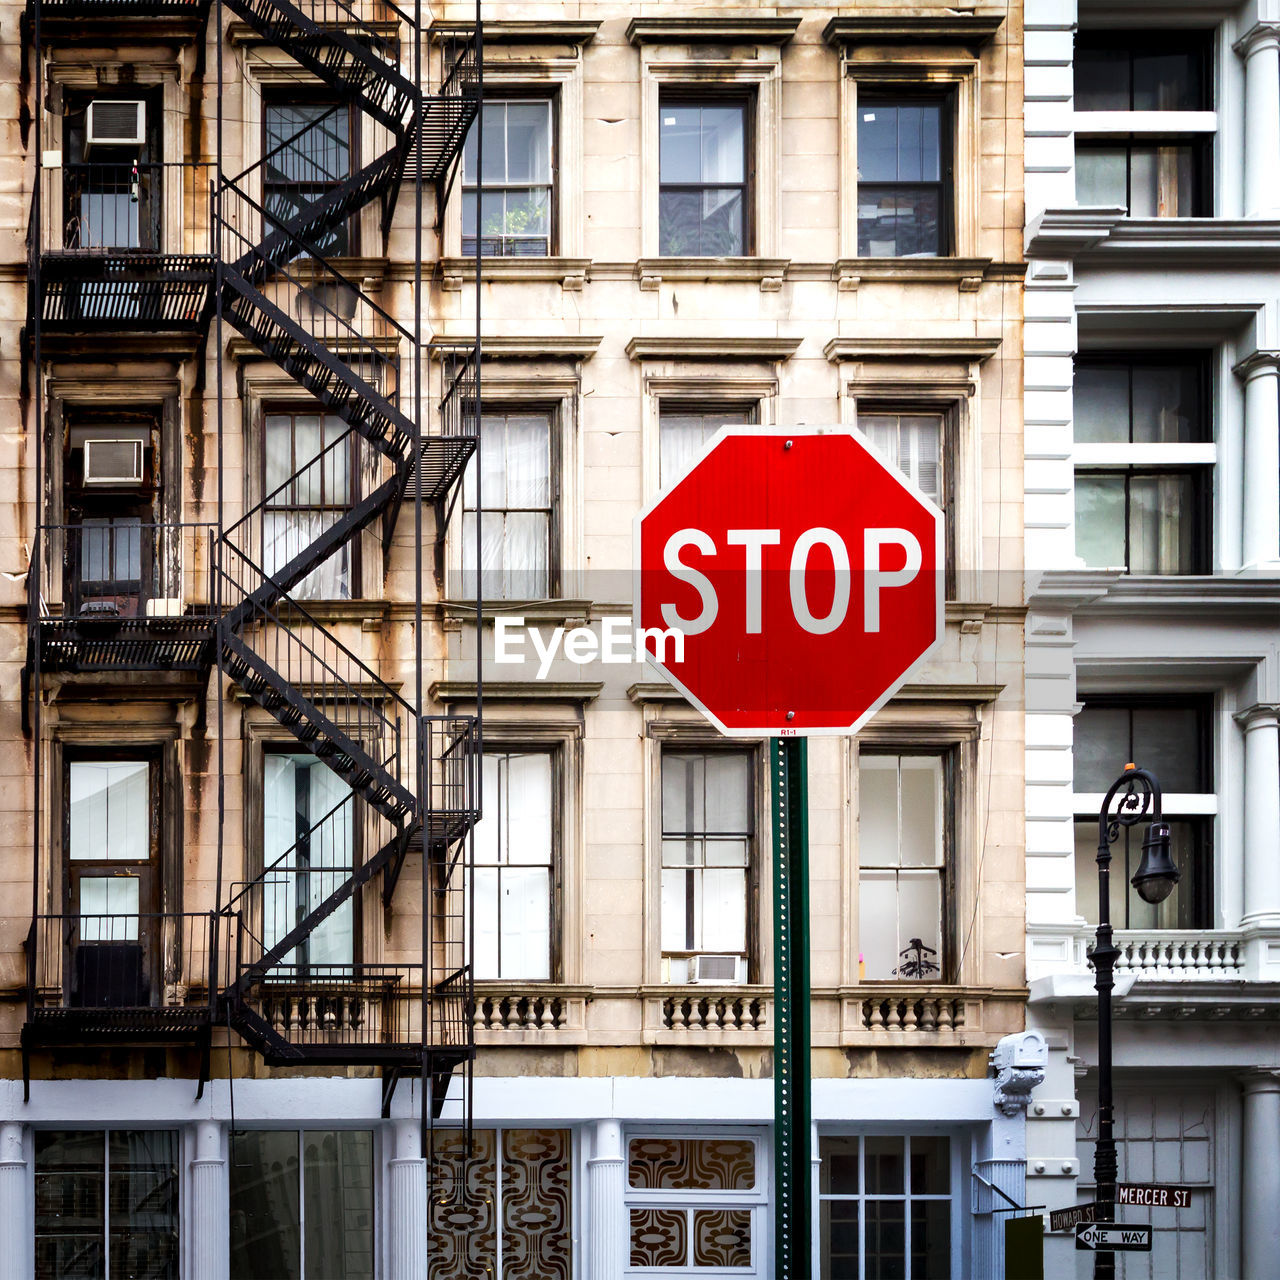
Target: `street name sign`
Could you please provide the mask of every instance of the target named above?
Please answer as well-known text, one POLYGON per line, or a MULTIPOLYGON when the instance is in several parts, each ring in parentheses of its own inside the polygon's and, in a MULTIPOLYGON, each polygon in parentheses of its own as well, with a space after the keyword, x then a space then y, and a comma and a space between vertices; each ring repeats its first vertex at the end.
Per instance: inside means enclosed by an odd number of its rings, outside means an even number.
POLYGON ((1049 1231, 1054 1232, 1070 1230, 1079 1224, 1090 1224, 1096 1222, 1100 1204, 1095 1201, 1049 1212, 1049 1231))
POLYGON ((1111 1250, 1116 1251, 1152 1251, 1152 1228, 1148 1225, 1103 1224, 1081 1224, 1076 1227, 1076 1250, 1081 1251, 1111 1250))
POLYGON ((640 647, 690 701, 726 735, 787 737, 855 733, 888 699, 943 637, 945 556, 942 512, 873 451, 861 435, 843 426, 776 429, 729 427, 716 434, 688 474, 637 516, 635 536, 640 647), (683 637, 679 644, 663 643, 661 635, 683 637))
POLYGON ((1116 1189, 1116 1204, 1148 1207, 1181 1209, 1190 1207, 1192 1192, 1206 1188, 1184 1185, 1132 1183, 1118 1183, 1116 1189))

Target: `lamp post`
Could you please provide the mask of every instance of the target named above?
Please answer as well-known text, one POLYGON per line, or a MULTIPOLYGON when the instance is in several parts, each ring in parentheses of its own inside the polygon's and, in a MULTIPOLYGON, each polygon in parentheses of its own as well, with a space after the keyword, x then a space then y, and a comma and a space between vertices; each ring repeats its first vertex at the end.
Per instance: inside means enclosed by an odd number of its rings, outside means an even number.
MULTIPOLYGON (((1123 830, 1135 826, 1150 815, 1140 866, 1130 881, 1144 901, 1155 905, 1170 895, 1180 876, 1170 856, 1170 831, 1162 816, 1162 797, 1159 783, 1153 774, 1129 764, 1109 789, 1100 810, 1097 860, 1099 880, 1099 911, 1096 944, 1091 953, 1098 999, 1098 1052, 1099 1058, 1098 1125, 1094 1170, 1100 1222, 1114 1222, 1118 1163, 1113 1129, 1111 996, 1115 961, 1119 953, 1113 942, 1109 908, 1111 848, 1123 830)), ((1115 1252, 1101 1248, 1095 1255, 1094 1280, 1113 1280, 1115 1273, 1115 1252)))

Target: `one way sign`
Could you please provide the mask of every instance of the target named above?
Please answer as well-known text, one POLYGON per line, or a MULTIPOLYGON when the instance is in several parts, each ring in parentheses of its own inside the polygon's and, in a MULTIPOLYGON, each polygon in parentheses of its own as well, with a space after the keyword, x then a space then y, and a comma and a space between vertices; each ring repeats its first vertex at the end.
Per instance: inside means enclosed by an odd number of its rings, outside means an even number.
POLYGON ((1083 1251, 1109 1250, 1122 1251, 1152 1251, 1152 1228, 1146 1225, 1131 1226, 1119 1224, 1099 1224, 1079 1224, 1076 1228, 1076 1249, 1083 1251))

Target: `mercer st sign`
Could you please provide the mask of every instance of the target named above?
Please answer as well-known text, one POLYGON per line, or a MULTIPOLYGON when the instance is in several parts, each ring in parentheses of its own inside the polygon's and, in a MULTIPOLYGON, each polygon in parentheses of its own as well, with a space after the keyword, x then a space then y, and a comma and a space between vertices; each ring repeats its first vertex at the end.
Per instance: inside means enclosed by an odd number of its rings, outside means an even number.
POLYGON ((645 653, 722 732, 740 737, 854 733, 877 711, 942 637, 944 627, 943 514, 847 427, 791 429, 725 428, 712 440, 688 475, 636 517, 639 607, 642 635, 679 631, 684 646, 659 646, 645 638, 645 653))

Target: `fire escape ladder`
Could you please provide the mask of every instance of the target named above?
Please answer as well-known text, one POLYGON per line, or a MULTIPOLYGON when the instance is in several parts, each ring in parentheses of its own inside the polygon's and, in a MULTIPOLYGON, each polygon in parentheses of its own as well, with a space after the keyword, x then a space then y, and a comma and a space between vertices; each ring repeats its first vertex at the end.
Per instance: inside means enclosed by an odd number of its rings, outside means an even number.
MULTIPOLYGON (((358 551, 381 534, 384 556, 409 484, 430 505, 455 489, 476 444, 475 390, 466 415, 459 396, 436 430, 415 422, 410 408, 423 397, 428 362, 421 342, 341 269, 362 211, 377 205, 384 234, 405 180, 436 182, 454 168, 478 106, 476 41, 464 42, 439 90, 425 96, 399 69, 400 41, 391 24, 369 25, 346 0, 226 0, 233 13, 331 89, 340 103, 331 112, 359 111, 379 153, 342 180, 324 169, 333 160, 312 130, 327 127, 328 111, 277 143, 254 166, 217 183, 214 214, 219 310, 234 331, 292 378, 322 410, 319 433, 305 446, 291 437, 284 465, 219 538, 220 612, 217 641, 225 674, 300 745, 288 766, 316 794, 342 798, 233 895, 224 909, 228 942, 218 984, 221 1005, 231 1022, 268 1062, 382 1062, 410 1068, 447 1043, 451 1063, 467 1047, 470 1026, 456 963, 441 981, 430 953, 418 963, 365 962, 354 939, 374 905, 365 889, 379 875, 386 900, 410 847, 436 850, 423 826, 468 830, 474 822, 475 733, 463 720, 423 718, 384 677, 339 639, 320 600, 359 596, 358 551), (343 495, 316 507, 312 494, 343 495)), ((414 41, 423 34, 390 4, 414 41)))

